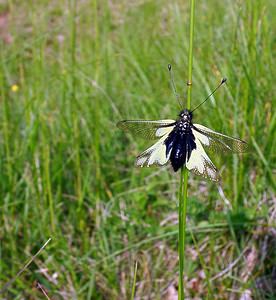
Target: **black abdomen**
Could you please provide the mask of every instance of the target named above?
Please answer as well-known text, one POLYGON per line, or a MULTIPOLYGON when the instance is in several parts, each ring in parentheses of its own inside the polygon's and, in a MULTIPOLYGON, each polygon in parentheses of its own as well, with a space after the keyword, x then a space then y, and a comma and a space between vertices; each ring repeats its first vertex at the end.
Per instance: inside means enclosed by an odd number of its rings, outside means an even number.
POLYGON ((168 137, 165 141, 166 149, 166 154, 167 156, 171 150, 170 156, 170 160, 173 168, 175 172, 180 168, 185 165, 186 161, 188 161, 191 155, 191 153, 195 148, 196 150, 195 138, 191 130, 191 129, 184 132, 176 129, 171 132, 168 137))

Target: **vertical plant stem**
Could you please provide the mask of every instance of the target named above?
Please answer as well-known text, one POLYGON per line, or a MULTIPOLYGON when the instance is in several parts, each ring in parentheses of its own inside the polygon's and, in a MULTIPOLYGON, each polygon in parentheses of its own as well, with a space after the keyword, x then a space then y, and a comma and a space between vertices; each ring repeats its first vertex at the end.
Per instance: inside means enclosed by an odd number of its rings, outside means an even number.
POLYGON ((137 268, 138 264, 136 260, 135 264, 134 275, 132 287, 131 298, 131 300, 134 300, 135 294, 136 282, 137 272, 137 268))
MULTIPOLYGON (((182 166, 180 179, 179 202, 179 283, 178 296, 179 300, 184 300, 184 285, 183 278, 184 280, 185 250, 185 242, 186 222, 187 208, 188 186, 188 172, 186 168, 182 166)), ((188 77, 187 86, 188 84, 187 97, 187 109, 190 109, 191 105, 192 78, 193 53, 194 26, 195 1, 196 0, 190 0, 190 22, 189 45, 189 52, 188 77)))
POLYGON ((193 50, 194 30, 194 22, 195 4, 195 0, 190 0, 190 28, 189 47, 189 51, 188 70, 188 79, 187 86, 188 84, 187 97, 187 109, 190 109, 191 105, 191 101, 192 81, 192 76, 193 56, 193 50))
POLYGON ((44 142, 43 140, 43 145, 45 145, 43 148, 43 156, 45 175, 45 188, 46 192, 45 196, 47 200, 49 205, 50 215, 50 221, 52 233, 55 233, 56 228, 55 223, 54 203, 53 199, 51 182, 50 165, 50 148, 48 144, 47 143, 45 136, 43 136, 44 142))
MULTIPOLYGON (((100 215, 101 183, 101 177, 100 154, 100 127, 96 125, 94 128, 94 138, 93 145, 94 149, 95 171, 95 175, 96 189, 95 193, 96 201, 96 228, 100 228, 100 220, 101 216, 100 215)), ((93 0, 94 22, 94 29, 95 33, 94 44, 94 52, 95 64, 94 69, 95 73, 94 74, 95 82, 98 83, 99 79, 100 66, 99 61, 100 61, 99 54, 100 50, 99 43, 99 25, 98 16, 99 4, 98 0, 93 0)), ((95 106, 94 111, 94 115, 95 123, 99 125, 100 119, 99 113, 100 109, 100 103, 98 98, 96 95, 94 103, 95 106)))
POLYGON ((184 275, 184 268, 185 246, 185 242, 186 220, 187 203, 188 173, 186 167, 182 167, 181 172, 180 180, 179 199, 179 278, 178 295, 178 299, 180 300, 184 300, 184 281, 183 283, 184 275))
POLYGON ((85 226, 83 218, 83 203, 82 180, 81 160, 80 153, 80 141, 79 143, 80 138, 79 123, 78 118, 76 115, 76 105, 77 101, 76 92, 76 87, 77 83, 76 78, 76 63, 77 65, 76 56, 77 44, 76 40, 77 34, 77 26, 76 22, 77 14, 77 0, 70 0, 71 21, 71 50, 70 48, 71 54, 71 99, 70 110, 72 127, 73 135, 74 145, 73 145, 75 153, 74 162, 76 175, 75 188, 78 201, 77 215, 78 221, 78 227, 82 232, 85 226))

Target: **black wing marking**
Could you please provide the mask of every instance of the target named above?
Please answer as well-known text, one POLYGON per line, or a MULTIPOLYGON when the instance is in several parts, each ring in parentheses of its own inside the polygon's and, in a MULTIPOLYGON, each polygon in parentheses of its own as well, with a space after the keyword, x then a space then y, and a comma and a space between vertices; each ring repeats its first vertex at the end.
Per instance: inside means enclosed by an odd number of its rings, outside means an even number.
POLYGON ((151 120, 127 120, 121 121, 117 123, 117 127, 125 131, 126 131, 130 132, 136 136, 142 137, 146 139, 150 139, 152 140, 157 139, 163 136, 168 133, 174 128, 175 124, 175 120, 171 120, 169 119, 167 120, 155 120, 157 121, 151 120))
POLYGON ((193 127, 193 132, 197 138, 201 141, 202 144, 209 149, 214 152, 222 152, 227 153, 232 152, 236 153, 245 152, 248 150, 248 144, 244 141, 240 139, 224 135, 220 133, 214 131, 206 127, 199 124, 194 124, 193 127))

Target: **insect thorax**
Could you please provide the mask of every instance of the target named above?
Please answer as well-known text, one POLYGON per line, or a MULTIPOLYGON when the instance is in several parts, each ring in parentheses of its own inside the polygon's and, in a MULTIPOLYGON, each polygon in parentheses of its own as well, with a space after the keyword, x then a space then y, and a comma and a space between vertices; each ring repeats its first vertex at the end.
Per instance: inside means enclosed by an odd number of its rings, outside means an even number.
POLYGON ((176 126, 176 130, 178 133, 182 135, 185 134, 191 133, 191 126, 192 124, 190 120, 187 120, 181 119, 177 122, 176 126))

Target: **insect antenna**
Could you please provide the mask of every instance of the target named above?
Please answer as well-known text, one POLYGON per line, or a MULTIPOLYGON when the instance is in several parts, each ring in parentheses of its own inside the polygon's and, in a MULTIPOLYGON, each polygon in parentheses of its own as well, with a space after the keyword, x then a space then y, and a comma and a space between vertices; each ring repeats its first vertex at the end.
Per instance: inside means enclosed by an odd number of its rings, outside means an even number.
POLYGON ((220 83, 211 93, 212 94, 209 94, 207 98, 197 106, 196 105, 196 109, 195 107, 191 112, 193 112, 197 109, 209 99, 225 82, 226 84, 227 79, 225 78, 223 78, 220 83))
POLYGON ((183 109, 183 105, 180 100, 180 97, 176 90, 176 86, 175 85, 173 72, 171 64, 168 64, 168 69, 170 73, 171 85, 175 96, 181 109, 183 109))

